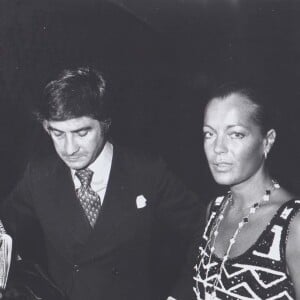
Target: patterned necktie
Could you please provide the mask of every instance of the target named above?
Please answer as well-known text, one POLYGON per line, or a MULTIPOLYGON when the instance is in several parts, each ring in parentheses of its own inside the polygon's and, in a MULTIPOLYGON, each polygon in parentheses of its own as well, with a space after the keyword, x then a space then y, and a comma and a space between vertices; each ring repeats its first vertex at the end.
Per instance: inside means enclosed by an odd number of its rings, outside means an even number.
POLYGON ((88 219, 91 226, 94 227, 94 223, 95 224, 101 207, 101 203, 99 195, 93 190, 92 189, 90 185, 92 179, 93 173, 94 172, 87 168, 75 172, 75 174, 78 178, 81 183, 81 187, 77 189, 76 190, 77 197, 78 197, 88 219))

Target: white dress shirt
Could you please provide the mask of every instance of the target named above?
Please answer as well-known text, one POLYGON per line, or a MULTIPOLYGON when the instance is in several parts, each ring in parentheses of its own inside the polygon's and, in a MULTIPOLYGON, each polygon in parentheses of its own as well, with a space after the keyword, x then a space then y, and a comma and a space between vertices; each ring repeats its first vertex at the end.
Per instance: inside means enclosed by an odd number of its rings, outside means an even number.
MULTIPOLYGON (((100 195, 101 204, 102 206, 105 195, 108 183, 112 163, 113 151, 113 145, 107 141, 101 152, 94 162, 87 167, 93 171, 93 175, 91 183, 91 188, 100 195)), ((81 184, 79 180, 75 174, 76 170, 71 169, 72 178, 75 186, 75 190, 81 186, 81 184)))

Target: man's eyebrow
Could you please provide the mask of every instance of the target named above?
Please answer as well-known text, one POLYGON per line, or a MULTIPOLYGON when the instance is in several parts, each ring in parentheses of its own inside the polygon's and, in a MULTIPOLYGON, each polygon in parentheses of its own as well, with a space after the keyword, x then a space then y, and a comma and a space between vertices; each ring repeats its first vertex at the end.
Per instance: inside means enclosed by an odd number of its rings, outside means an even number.
POLYGON ((91 126, 84 126, 86 127, 82 127, 78 129, 71 131, 72 132, 77 133, 81 131, 84 131, 92 129, 91 128, 91 126))
MULTIPOLYGON (((83 131, 90 130, 91 128, 91 126, 86 126, 79 128, 75 130, 70 131, 73 133, 77 133, 81 131, 83 131)), ((52 131, 65 132, 63 131, 51 126, 50 124, 48 127, 48 130, 52 131)))
POLYGON ((60 130, 51 126, 52 125, 48 125, 47 129, 48 127, 48 130, 53 131, 55 131, 64 132, 60 130))

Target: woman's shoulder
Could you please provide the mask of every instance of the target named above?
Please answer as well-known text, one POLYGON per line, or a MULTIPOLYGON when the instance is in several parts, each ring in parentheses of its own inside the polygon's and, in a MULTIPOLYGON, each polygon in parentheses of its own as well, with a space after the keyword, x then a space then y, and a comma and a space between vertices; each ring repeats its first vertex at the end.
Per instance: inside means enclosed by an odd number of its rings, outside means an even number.
POLYGON ((287 244, 286 253, 287 251, 287 258, 290 258, 295 256, 299 257, 300 253, 300 201, 300 197, 296 198, 288 201, 285 206, 285 210, 282 211, 282 217, 287 217, 285 218, 289 219, 288 225, 287 244))
POLYGON ((279 187, 281 188, 277 190, 270 202, 273 202, 280 207, 288 205, 290 205, 295 201, 300 200, 300 197, 294 194, 288 190, 283 187, 279 187))
POLYGON ((298 197, 292 193, 282 187, 278 189, 274 195, 271 194, 271 196, 270 200, 267 205, 267 211, 268 211, 275 216, 273 218, 282 219, 282 222, 290 222, 288 215, 294 215, 300 208, 300 197, 298 197))
POLYGON ((289 217, 290 221, 289 222, 289 236, 293 236, 295 233, 299 239, 299 243, 300 241, 300 213, 299 215, 300 209, 300 196, 293 195, 289 194, 289 199, 282 205, 281 214, 282 217, 287 219, 289 217))
POLYGON ((272 207, 276 210, 274 211, 280 211, 285 209, 289 207, 296 206, 295 209, 297 206, 297 201, 300 200, 300 197, 298 197, 289 191, 281 187, 282 188, 278 189, 274 195, 271 194, 271 197, 269 203, 268 201, 268 206, 272 207))
POLYGON ((300 209, 300 197, 294 194, 283 188, 281 188, 275 196, 273 200, 273 204, 277 207, 277 214, 279 219, 287 225, 288 229, 288 236, 290 237, 296 233, 299 237, 300 242, 300 213, 299 215, 300 209))

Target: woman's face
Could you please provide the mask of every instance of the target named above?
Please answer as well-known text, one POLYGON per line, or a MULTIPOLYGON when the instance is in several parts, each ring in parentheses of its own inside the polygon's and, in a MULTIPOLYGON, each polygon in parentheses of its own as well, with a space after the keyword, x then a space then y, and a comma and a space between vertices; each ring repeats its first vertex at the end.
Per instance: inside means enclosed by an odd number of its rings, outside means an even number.
POLYGON ((218 184, 227 185, 235 185, 245 181, 254 175, 264 165, 264 151, 266 148, 267 142, 261 132, 260 128, 256 123, 253 117, 256 108, 254 104, 244 96, 239 94, 232 94, 225 98, 216 98, 211 100, 206 109, 204 119, 204 148, 210 169, 214 178, 218 184))

